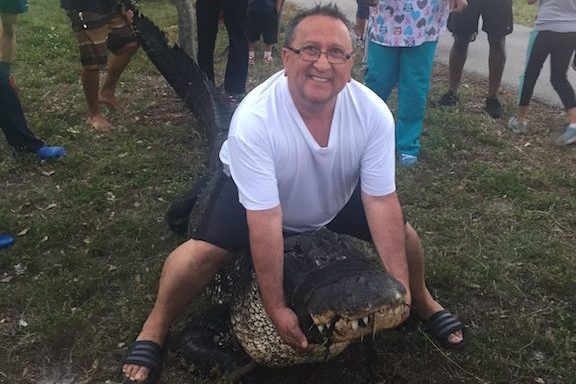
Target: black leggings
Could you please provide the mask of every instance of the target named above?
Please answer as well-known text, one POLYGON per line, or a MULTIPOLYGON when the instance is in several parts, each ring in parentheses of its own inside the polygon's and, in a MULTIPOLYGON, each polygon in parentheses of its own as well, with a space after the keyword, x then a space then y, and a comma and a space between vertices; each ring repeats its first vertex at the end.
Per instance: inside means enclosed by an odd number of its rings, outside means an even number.
POLYGON ((9 79, 7 74, 0 70, 0 127, 4 133, 8 142, 15 150, 35 152, 45 144, 40 140, 31 132, 26 123, 21 104, 15 91, 9 84, 9 79))
POLYGON ((531 36, 530 43, 527 54, 528 59, 522 81, 520 87, 519 106, 528 106, 533 93, 536 82, 546 58, 550 55, 550 61, 551 83, 555 90, 558 94, 566 110, 576 107, 576 97, 573 89, 567 78, 567 73, 572 55, 576 48, 576 32, 562 33, 547 31, 533 31, 531 36))

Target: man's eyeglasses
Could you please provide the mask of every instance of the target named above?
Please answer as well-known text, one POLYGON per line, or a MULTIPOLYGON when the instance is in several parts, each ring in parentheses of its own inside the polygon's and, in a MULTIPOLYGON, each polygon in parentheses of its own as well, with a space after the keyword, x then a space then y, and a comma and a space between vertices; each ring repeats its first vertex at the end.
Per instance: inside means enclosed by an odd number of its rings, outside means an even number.
POLYGON ((342 49, 338 48, 331 48, 325 51, 320 50, 317 46, 308 45, 298 49, 289 46, 285 46, 286 49, 288 49, 298 55, 303 60, 309 62, 315 62, 320 58, 321 54, 325 54, 328 62, 332 64, 342 64, 351 58, 354 52, 346 53, 342 49))

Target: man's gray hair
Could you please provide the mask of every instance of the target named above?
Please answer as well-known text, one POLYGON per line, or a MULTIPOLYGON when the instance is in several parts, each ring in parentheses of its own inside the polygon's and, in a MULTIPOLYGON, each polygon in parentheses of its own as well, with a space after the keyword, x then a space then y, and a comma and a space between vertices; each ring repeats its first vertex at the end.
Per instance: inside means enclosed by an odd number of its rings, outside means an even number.
POLYGON ((318 4, 314 7, 300 12, 293 17, 288 23, 285 30, 284 46, 291 46, 295 38, 295 30, 302 20, 308 17, 317 15, 326 16, 342 21, 348 29, 352 43, 354 43, 354 35, 351 31, 351 24, 343 12, 339 9, 337 5, 333 3, 327 4, 318 4))

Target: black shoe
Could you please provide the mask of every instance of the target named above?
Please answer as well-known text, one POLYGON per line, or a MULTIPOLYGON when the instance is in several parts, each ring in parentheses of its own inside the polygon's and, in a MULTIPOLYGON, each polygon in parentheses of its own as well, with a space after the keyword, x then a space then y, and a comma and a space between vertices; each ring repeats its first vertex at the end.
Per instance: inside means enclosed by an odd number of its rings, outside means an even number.
POLYGON ((450 106, 454 106, 458 103, 459 99, 457 95, 452 92, 448 91, 450 92, 445 93, 439 100, 437 104, 439 106, 446 107, 450 106))
POLYGON ((502 114, 502 107, 499 101, 496 97, 494 97, 486 99, 486 103, 485 110, 492 118, 500 118, 502 114))

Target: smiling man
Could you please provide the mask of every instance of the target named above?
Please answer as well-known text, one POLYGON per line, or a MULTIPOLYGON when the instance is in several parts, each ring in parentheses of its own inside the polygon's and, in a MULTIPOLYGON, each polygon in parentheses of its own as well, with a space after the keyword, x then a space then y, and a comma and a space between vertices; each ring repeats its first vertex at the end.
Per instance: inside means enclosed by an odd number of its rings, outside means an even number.
POLYGON ((238 252, 250 249, 262 298, 267 313, 284 341, 295 348, 306 349, 310 347, 294 312, 286 305, 283 290, 284 236, 325 227, 374 243, 384 268, 406 287, 408 301, 424 320, 431 333, 442 344, 449 347, 463 347, 462 323, 434 300, 425 285, 423 252, 417 233, 404 219, 395 190, 394 123, 388 107, 375 93, 351 78, 354 54, 349 22, 335 5, 322 5, 298 14, 286 27, 282 58, 285 69, 272 76, 247 95, 237 108, 230 125, 229 135, 220 152, 223 170, 206 212, 193 237, 170 254, 164 266, 156 302, 136 341, 130 348, 123 370, 125 375, 133 380, 144 381, 160 364, 161 348, 171 323, 187 303, 204 288, 218 269, 238 252))

